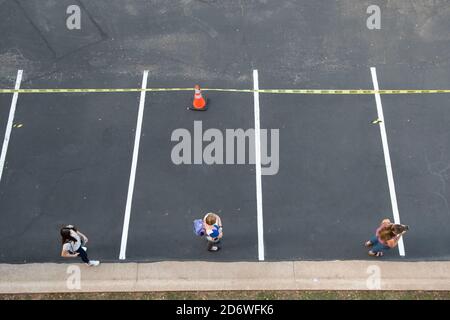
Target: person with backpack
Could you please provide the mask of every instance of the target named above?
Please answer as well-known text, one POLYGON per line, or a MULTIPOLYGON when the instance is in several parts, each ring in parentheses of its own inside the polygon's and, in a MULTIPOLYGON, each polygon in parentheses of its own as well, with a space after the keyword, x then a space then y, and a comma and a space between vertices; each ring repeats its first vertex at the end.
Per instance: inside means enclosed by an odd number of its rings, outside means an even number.
POLYGON ((62 237, 62 249, 61 256, 66 258, 79 256, 82 260, 85 263, 89 266, 97 266, 101 263, 96 260, 90 260, 87 255, 86 251, 87 251, 86 243, 88 242, 88 238, 74 227, 73 225, 68 225, 60 229, 60 233, 62 237))
POLYGON ((396 224, 392 223, 389 219, 384 219, 381 224, 377 229, 374 236, 369 240, 365 244, 366 247, 370 247, 372 249, 367 253, 371 256, 380 257, 388 250, 397 246, 398 242, 403 234, 410 228, 406 225, 396 224))
POLYGON ((207 245, 208 251, 216 252, 221 249, 219 245, 220 241, 223 236, 223 231, 221 219, 217 214, 213 213, 208 213, 204 216, 203 221, 204 230, 206 237, 207 241, 207 245))

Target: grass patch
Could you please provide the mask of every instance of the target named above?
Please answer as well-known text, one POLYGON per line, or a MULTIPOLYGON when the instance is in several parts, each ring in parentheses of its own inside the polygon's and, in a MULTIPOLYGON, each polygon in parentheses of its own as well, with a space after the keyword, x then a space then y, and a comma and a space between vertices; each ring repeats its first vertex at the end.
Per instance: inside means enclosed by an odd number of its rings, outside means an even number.
POLYGON ((108 293, 59 293, 19 294, 4 294, 0 295, 0 300, 450 300, 450 291, 196 291, 188 291, 186 292, 130 292, 108 293))

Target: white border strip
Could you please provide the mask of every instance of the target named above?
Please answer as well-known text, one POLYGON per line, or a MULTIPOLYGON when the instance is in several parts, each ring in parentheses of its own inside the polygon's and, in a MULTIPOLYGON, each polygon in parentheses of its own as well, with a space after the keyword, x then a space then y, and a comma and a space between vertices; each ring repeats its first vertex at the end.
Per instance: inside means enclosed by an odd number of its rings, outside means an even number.
MULTIPOLYGON (((139 106, 136 129, 134 146, 130 176, 126 206, 124 220, 119 259, 122 260, 126 259, 126 251, 130 218, 133 196, 135 180, 139 149, 144 110, 145 102, 146 91, 142 90, 141 92, 139 106)), ((147 87, 148 70, 145 70, 143 74, 142 89, 146 89, 147 87)))
MULTIPOLYGON (((255 91, 254 94, 254 107, 255 129, 255 158, 256 180, 257 211, 257 218, 258 240, 258 257, 260 261, 264 261, 264 247, 263 224, 263 216, 262 193, 261 164, 261 158, 260 135, 260 119, 259 96, 259 92, 255 91)), ((259 90, 258 70, 253 70, 253 80, 254 84, 253 89, 255 90, 259 90)))
MULTIPOLYGON (((6 129, 0 157, 0 180, 1 182, 7 152, 11 133, 15 114, 16 106, 19 92, 15 92, 12 99, 9 116, 6 129)), ((19 90, 22 78, 23 70, 18 70, 16 80, 15 86, 15 90, 19 90)))
MULTIPOLYGON (((400 223, 400 218, 393 175, 391 162, 388 144, 383 111, 380 94, 375 92, 375 98, 377 107, 378 119, 382 121, 379 124, 383 148, 384 156, 389 188, 392 208, 395 223, 400 223)), ((375 90, 379 90, 376 69, 375 67, 370 67, 374 89, 375 90)), ((405 256, 405 252, 403 238, 401 238, 398 244, 399 252, 400 256, 405 256)))

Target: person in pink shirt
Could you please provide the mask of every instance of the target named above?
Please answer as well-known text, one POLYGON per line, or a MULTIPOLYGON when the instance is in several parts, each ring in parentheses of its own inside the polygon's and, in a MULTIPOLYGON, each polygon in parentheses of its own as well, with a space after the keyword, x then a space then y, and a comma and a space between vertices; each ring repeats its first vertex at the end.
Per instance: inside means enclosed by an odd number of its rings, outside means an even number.
POLYGON ((403 234, 410 228, 405 225, 392 223, 389 219, 383 219, 380 225, 377 229, 374 236, 369 240, 365 244, 366 247, 370 247, 372 249, 367 253, 371 256, 381 257, 388 250, 397 246, 398 242, 403 234))

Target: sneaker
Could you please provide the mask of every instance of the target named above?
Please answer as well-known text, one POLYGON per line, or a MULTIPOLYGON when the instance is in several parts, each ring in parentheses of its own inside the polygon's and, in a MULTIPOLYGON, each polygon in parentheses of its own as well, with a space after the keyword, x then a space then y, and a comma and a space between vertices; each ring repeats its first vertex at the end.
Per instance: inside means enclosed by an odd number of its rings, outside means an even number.
POLYGON ((215 252, 220 250, 220 247, 218 246, 213 246, 208 250, 211 251, 215 252))
POLYGON ((85 252, 87 252, 88 248, 83 246, 84 247, 82 247, 85 252))
POLYGON ((88 264, 86 265, 91 266, 97 266, 101 263, 99 261, 95 260, 90 260, 88 264))
POLYGON ((379 251, 377 252, 369 251, 368 253, 370 256, 379 257, 383 256, 383 252, 379 251))

